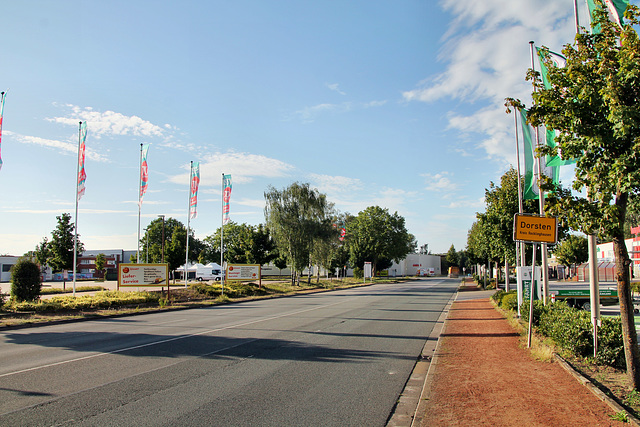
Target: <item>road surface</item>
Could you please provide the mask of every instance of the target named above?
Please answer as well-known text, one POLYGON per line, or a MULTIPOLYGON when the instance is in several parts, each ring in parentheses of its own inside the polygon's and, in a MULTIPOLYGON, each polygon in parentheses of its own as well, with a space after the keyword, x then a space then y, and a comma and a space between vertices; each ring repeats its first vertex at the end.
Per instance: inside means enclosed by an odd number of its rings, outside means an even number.
POLYGON ((188 310, 3 331, 0 337, 0 425, 187 425, 282 426, 301 425, 369 426, 384 425, 439 314, 458 286, 459 280, 429 278, 400 284, 378 285, 346 290, 188 310))

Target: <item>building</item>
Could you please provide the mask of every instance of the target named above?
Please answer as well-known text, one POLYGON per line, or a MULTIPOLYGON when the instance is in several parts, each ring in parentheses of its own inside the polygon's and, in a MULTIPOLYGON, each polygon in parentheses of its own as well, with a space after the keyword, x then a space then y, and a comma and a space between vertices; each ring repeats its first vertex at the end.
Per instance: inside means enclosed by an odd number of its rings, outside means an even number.
POLYGON ((413 254, 408 254, 406 258, 398 263, 394 262, 388 270, 388 274, 393 277, 400 276, 408 276, 425 275, 424 271, 433 271, 433 275, 438 276, 442 275, 441 266, 441 256, 437 255, 411 253, 413 254))
POLYGON ((79 278, 104 278, 106 273, 108 277, 115 273, 116 278, 110 277, 106 278, 115 280, 117 277, 117 268, 120 263, 129 263, 131 259, 131 256, 136 257, 136 251, 114 250, 90 250, 88 251, 84 251, 77 261, 78 263, 77 272, 79 278), (101 253, 105 255, 105 271, 96 271, 96 258, 101 253))
POLYGON ((11 279, 11 269, 17 262, 20 257, 16 256, 0 256, 0 282, 9 282, 11 279))

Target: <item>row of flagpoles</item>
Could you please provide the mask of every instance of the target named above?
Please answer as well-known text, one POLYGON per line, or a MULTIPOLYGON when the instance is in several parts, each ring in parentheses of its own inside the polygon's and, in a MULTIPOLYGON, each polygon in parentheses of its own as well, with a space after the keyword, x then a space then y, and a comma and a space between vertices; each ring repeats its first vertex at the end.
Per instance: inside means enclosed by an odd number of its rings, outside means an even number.
MULTIPOLYGON (((520 158, 518 135, 518 115, 520 117, 525 163, 525 189, 521 188, 520 179, 518 181, 519 212, 523 214, 523 200, 539 199, 539 214, 544 217, 544 194, 539 188, 538 183, 543 174, 551 179, 554 184, 558 184, 559 178, 559 167, 570 164, 575 163, 576 159, 563 159, 559 156, 535 156, 535 149, 532 137, 532 129, 527 123, 527 112, 524 108, 515 113, 517 171, 520 178, 520 158)), ((590 288, 594 346, 594 355, 597 350, 597 331, 600 316, 599 311, 599 291, 596 262, 595 235, 588 235, 589 246, 590 288)), ((536 71, 536 62, 538 62, 543 85, 547 89, 551 88, 545 58, 551 62, 555 67, 565 67, 566 59, 560 54, 534 46, 534 42, 530 42, 531 60, 531 68, 536 71)), ((603 0, 603 4, 607 9, 610 20, 621 26, 623 14, 629 0, 603 0)), ((549 293, 547 258, 547 245, 542 243, 542 296, 546 306, 549 293)), ((555 131, 546 128, 543 133, 545 144, 551 147, 555 147, 555 131)), ((521 267, 525 265, 524 243, 519 243, 516 247, 516 257, 521 267)), ((530 300, 533 300, 533 285, 535 281, 536 243, 533 248, 530 300)), ((574 10, 576 34, 580 34, 580 29, 577 0, 574 0, 574 10)), ((598 6, 592 0, 585 0, 591 18, 598 6)), ((533 131, 537 147, 541 146, 540 135, 540 130, 536 127, 533 131)), ((599 32, 599 27, 593 27, 592 32, 599 32)), ((531 334, 529 334, 529 347, 531 344, 531 334)), ((531 303, 530 309, 534 308, 531 303)), ((534 92, 536 87, 534 83, 534 92)))

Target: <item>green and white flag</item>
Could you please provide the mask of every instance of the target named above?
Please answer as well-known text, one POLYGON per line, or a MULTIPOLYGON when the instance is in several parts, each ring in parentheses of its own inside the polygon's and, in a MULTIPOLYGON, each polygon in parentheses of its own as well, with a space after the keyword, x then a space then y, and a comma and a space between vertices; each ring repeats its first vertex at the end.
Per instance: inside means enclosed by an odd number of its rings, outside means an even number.
MULTIPOLYGON (((534 130, 526 123, 527 117, 527 112, 524 108, 520 110, 521 118, 522 130, 524 145, 525 169, 525 180, 523 196, 524 200, 529 200, 538 199, 540 191, 538 185, 539 178, 538 174, 538 170, 535 166, 535 159, 536 155, 535 151, 536 145, 534 141, 533 135, 535 135, 534 130)), ((553 184, 558 184, 559 180, 559 168, 546 165, 546 160, 544 157, 540 159, 542 172, 546 176, 552 178, 553 184)))
MULTIPOLYGON (((544 51, 542 48, 536 47, 540 68, 543 83, 546 89, 550 89, 551 87, 548 75, 548 69, 544 61, 544 51)), ((547 54, 552 63, 555 67, 562 68, 566 67, 566 59, 563 55, 547 50, 547 54)))
MULTIPOLYGON (((628 0, 602 0, 602 1, 608 12, 609 18, 612 22, 615 22, 618 26, 622 27, 623 21, 623 15, 629 2, 628 0)), ((594 0, 587 0, 587 3, 589 11, 589 16, 593 22, 593 15, 595 10, 598 9, 599 5, 596 5, 594 0)), ((595 34, 600 33, 599 25, 592 28, 592 33, 595 34)))

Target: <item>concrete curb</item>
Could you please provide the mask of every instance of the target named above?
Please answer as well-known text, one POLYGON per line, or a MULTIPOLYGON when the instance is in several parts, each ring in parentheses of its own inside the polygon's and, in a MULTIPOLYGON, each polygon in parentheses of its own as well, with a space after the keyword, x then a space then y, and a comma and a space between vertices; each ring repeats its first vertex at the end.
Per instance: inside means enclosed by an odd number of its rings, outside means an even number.
POLYGON ((423 417, 425 398, 428 393, 429 373, 432 372, 432 368, 437 362, 437 353, 440 343, 440 338, 445 326, 445 322, 452 304, 457 298, 458 292, 455 292, 445 306, 428 338, 409 378, 387 423, 387 427, 410 427, 414 425, 419 425, 420 421, 423 417))
POLYGON ((575 369, 565 360, 559 355, 554 353, 555 360, 570 374, 579 382, 592 392, 593 394, 605 403, 617 413, 621 412, 625 413, 630 424, 640 427, 640 420, 632 414, 612 398, 607 395, 599 388, 575 369))

